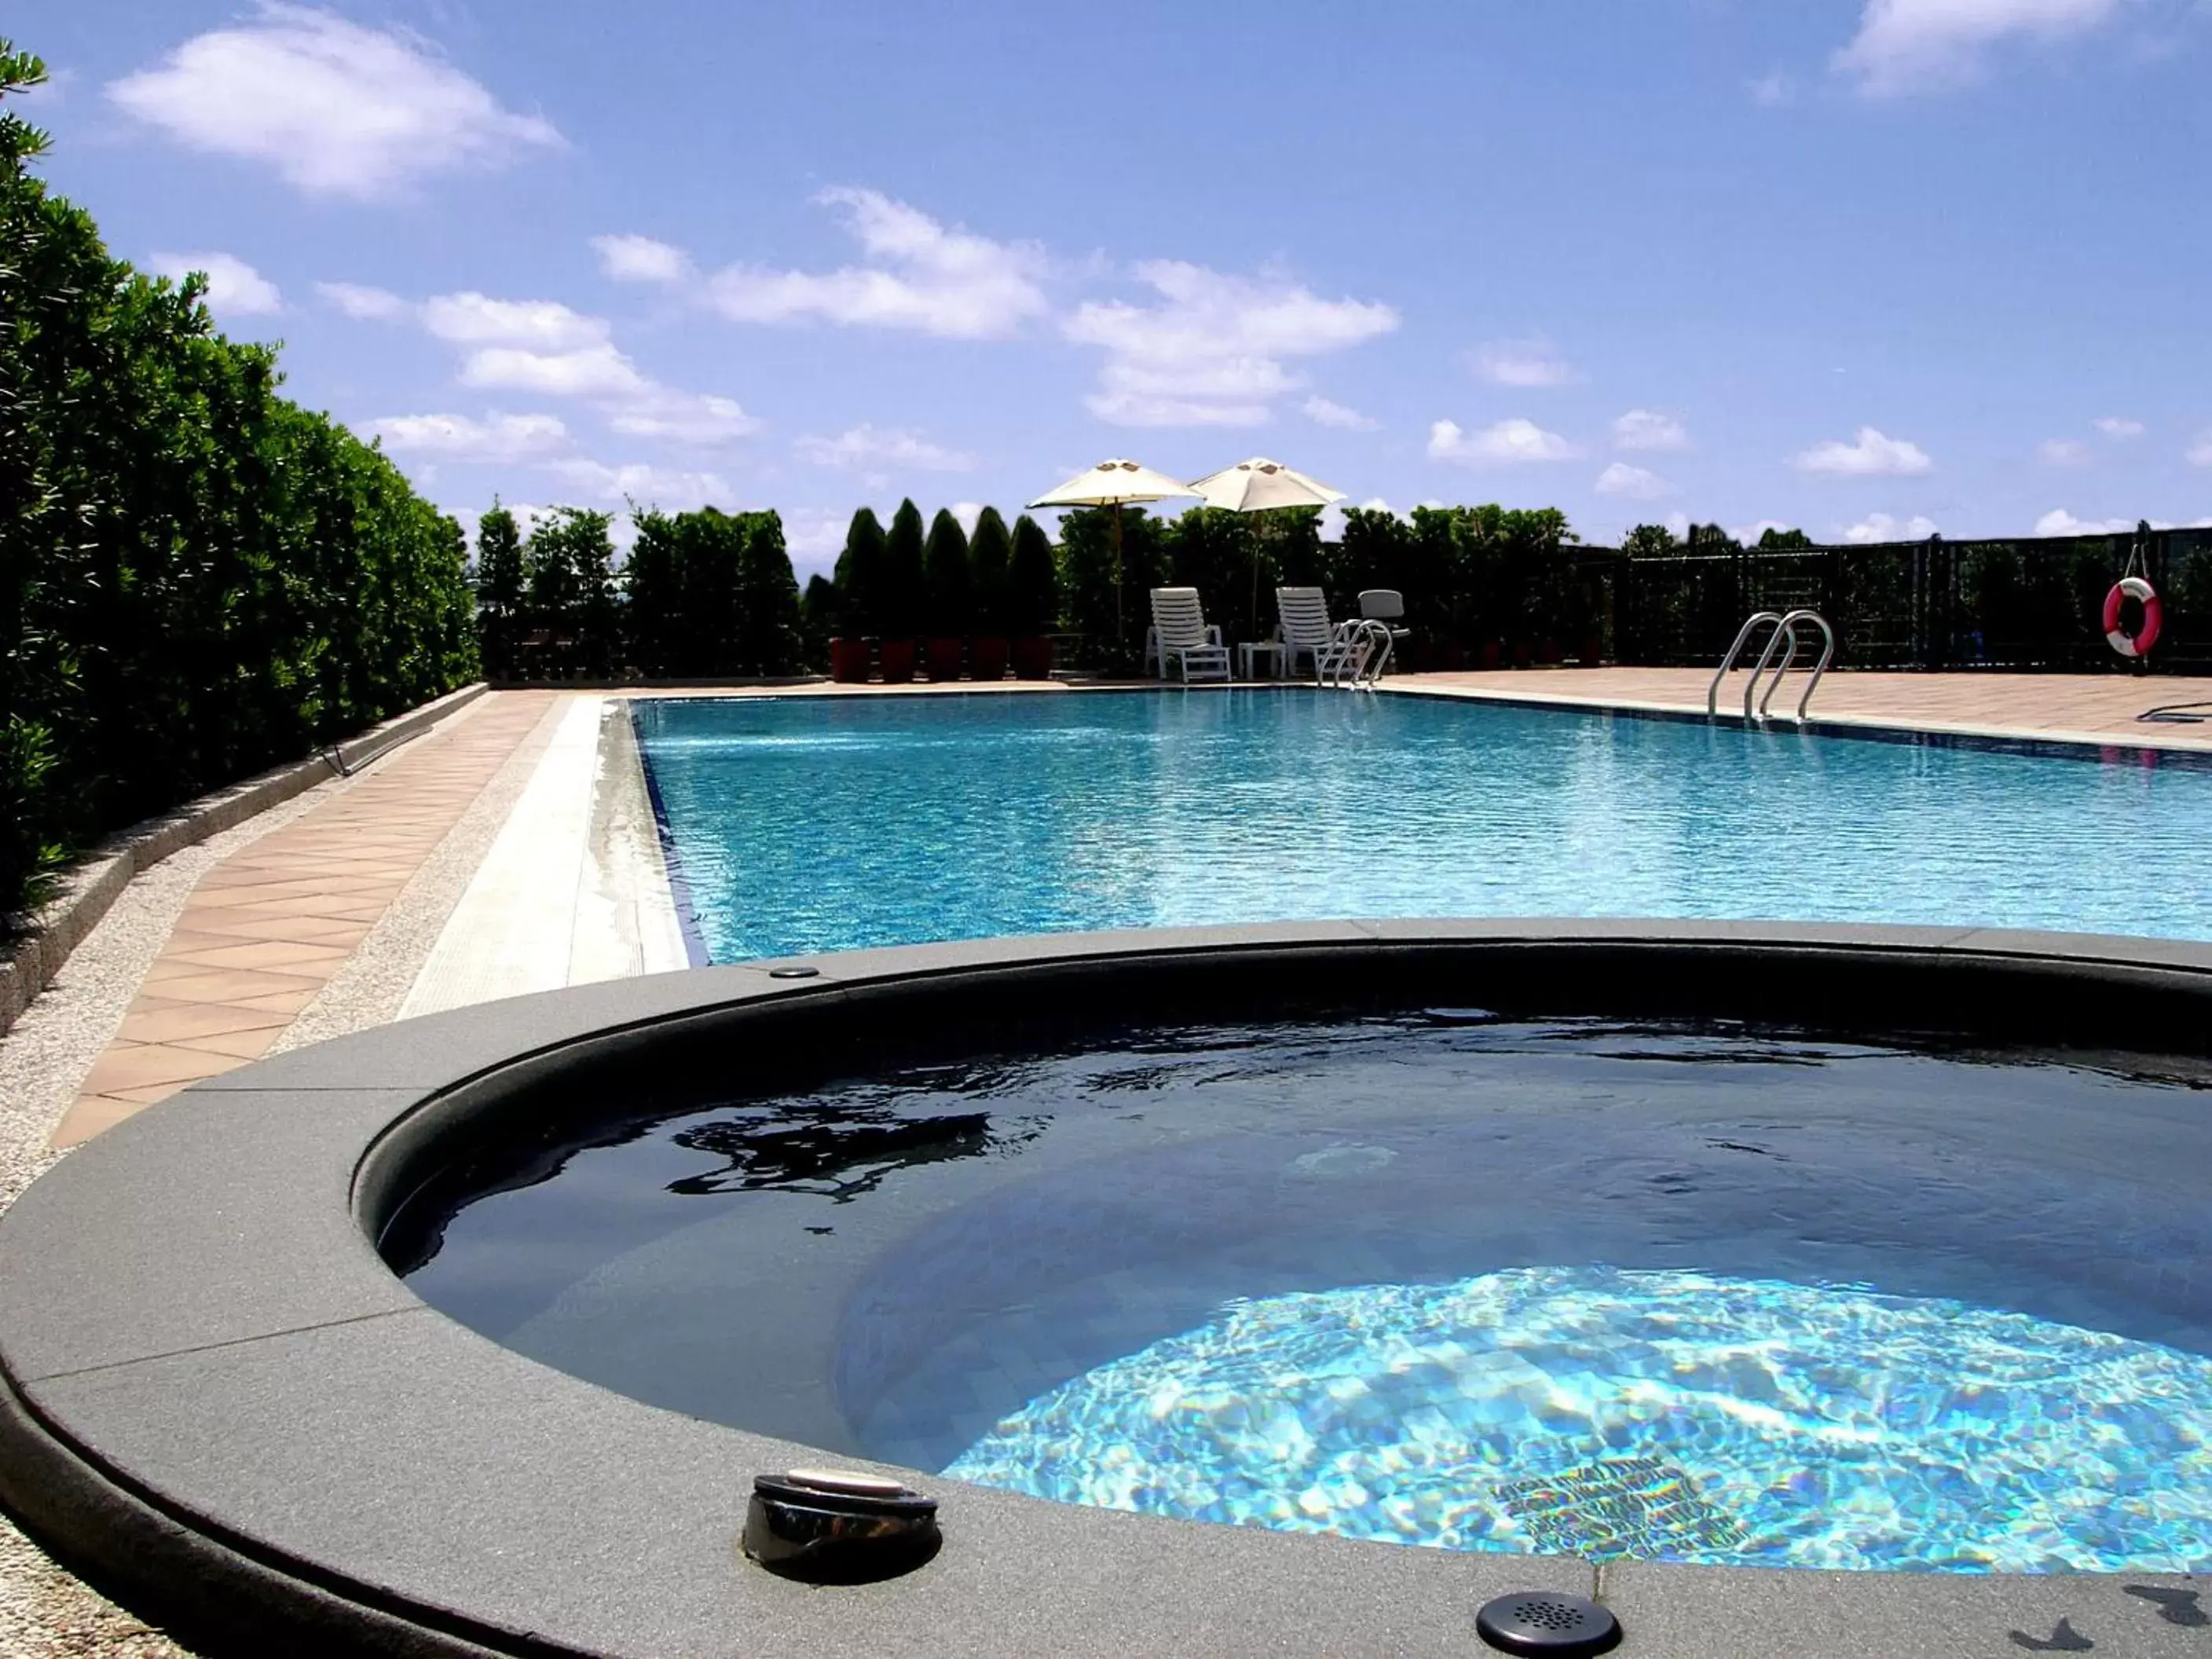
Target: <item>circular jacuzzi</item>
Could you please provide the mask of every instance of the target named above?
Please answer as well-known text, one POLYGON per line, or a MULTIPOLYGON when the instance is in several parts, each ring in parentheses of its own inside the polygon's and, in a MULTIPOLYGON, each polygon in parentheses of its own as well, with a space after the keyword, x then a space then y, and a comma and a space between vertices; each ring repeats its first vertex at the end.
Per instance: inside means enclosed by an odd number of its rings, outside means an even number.
POLYGON ((701 971, 495 1003, 305 1049, 195 1089, 75 1153, 0 1219, 0 1498, 66 1561, 210 1650, 543 1653, 1486 1651, 1475 1613, 1507 1591, 1595 1599, 1618 1616, 1626 1655, 2190 1650, 2212 1552, 2211 950, 2160 942, 1835 926, 1393 922, 1273 926, 931 946, 701 971), (834 1588, 766 1572, 738 1549, 754 1477, 824 1462, 890 1477, 937 1500, 944 1547, 910 1571, 834 1588))

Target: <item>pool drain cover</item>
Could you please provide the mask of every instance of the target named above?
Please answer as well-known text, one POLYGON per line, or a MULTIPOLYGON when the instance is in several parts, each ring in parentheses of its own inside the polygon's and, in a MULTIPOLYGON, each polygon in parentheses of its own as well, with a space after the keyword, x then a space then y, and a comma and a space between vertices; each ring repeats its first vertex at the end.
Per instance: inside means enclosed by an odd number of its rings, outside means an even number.
POLYGON ((1490 1646, 1510 1654, 1547 1656, 1562 1659, 1606 1653, 1617 1644, 1621 1635, 1618 1621, 1607 1609, 1587 1599, 1548 1590, 1509 1594, 1487 1601, 1477 1613, 1477 1632, 1490 1646))

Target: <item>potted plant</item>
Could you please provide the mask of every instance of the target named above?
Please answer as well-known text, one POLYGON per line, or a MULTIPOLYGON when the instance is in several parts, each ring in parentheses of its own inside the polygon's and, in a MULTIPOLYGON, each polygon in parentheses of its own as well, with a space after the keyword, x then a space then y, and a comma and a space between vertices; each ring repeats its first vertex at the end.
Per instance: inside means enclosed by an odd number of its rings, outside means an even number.
POLYGON ((884 682, 890 684, 909 683, 915 677, 917 635, 926 602, 923 524, 918 509, 910 499, 903 501, 895 514, 886 537, 882 600, 878 617, 878 654, 884 682))
POLYGON ((923 550, 927 671, 932 681, 952 681, 960 678, 966 634, 972 611, 969 538, 949 509, 939 509, 932 521, 923 550))
POLYGON ((1006 622, 1011 635, 1011 652, 1013 672, 1021 680, 1048 679, 1052 666, 1052 647, 1046 633, 1057 622, 1060 599, 1058 573, 1052 544, 1043 528, 1025 514, 1015 524, 1007 579, 1006 622))
POLYGON ((969 643, 969 677, 979 682, 996 682, 1004 678, 1010 659, 1006 614, 1012 539, 1002 517, 994 507, 982 508, 969 541, 974 633, 969 643))

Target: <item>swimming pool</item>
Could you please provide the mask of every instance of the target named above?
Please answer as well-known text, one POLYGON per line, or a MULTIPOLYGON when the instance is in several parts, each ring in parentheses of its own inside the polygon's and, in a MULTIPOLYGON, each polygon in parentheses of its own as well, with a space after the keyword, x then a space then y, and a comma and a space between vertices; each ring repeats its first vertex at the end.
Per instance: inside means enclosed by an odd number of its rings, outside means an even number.
POLYGON ((2201 1571, 2212 1564, 2212 1234, 2202 1206, 2203 1067, 2100 1069, 2057 1056, 1852 1040, 1719 1023, 1524 1018, 1437 1008, 1321 1021, 1136 1028, 1042 1054, 1010 1051, 848 1075, 802 1092, 655 1103, 643 1079, 582 1139, 491 1153, 400 1265, 431 1304, 530 1357, 654 1404, 785 1438, 1079 1504, 1455 1549, 1908 1571, 2201 1571))
POLYGON ((2197 758, 2137 750, 2007 751, 1945 742, 1887 741, 1432 699, 1285 690, 932 697, 638 700, 631 707, 696 960, 720 962, 824 950, 1079 929, 1350 916, 1534 915, 1877 921, 2212 939, 2212 876, 2204 866, 2203 826, 2212 821, 2212 769, 2197 758))

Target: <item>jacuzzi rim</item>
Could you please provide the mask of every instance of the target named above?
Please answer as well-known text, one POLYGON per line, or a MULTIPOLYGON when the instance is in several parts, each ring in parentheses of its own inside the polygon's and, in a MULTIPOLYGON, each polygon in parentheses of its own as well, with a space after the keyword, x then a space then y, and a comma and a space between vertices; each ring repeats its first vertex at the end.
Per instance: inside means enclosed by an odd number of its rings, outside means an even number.
POLYGON ((1592 989, 1579 1012, 1621 1012, 1637 970, 1671 985, 1758 983, 1761 994, 1847 1019, 1855 1000, 1941 991, 1948 1024, 2017 1036, 2027 1004, 2123 1053, 2203 1054, 2212 1048, 2212 945, 2098 936, 1832 924, 1418 921, 1275 924, 995 940, 800 957, 819 977, 770 980, 769 962, 572 988, 388 1026, 283 1055, 197 1086, 99 1138, 37 1181, 0 1223, 0 1501, 64 1561, 180 1632, 216 1644, 312 1640, 329 1652, 709 1653, 742 1635, 758 1651, 875 1652, 926 1627, 942 1651, 1145 1651, 1167 1632, 1222 1651, 1291 1642, 1343 1650, 1466 1641, 1482 1600, 1516 1589, 1595 1595, 1620 1613, 1634 1654, 1692 1606, 1706 1609, 1680 1638, 1705 1643, 1731 1607, 1762 1624, 1761 1652, 1823 1651, 1814 1620, 1798 1650, 1768 1621, 1780 1601, 1847 1610, 1853 1640, 1881 1650, 1885 1621, 1923 1641, 1932 1620, 1993 1633, 2060 1606, 2129 1632, 2134 1652, 2158 1634, 2154 1608, 2124 1587, 2204 1583, 2142 1574, 1948 1577, 1466 1555, 1079 1510, 905 1473, 947 1498, 945 1555, 911 1580, 825 1598, 738 1565, 733 1547, 751 1474, 820 1458, 818 1453, 647 1407, 514 1355, 424 1305, 385 1267, 368 1243, 424 1160, 470 1122, 510 1111, 554 1073, 690 1030, 757 1027, 859 1000, 877 1012, 1078 977, 1102 1010, 1173 973, 1237 976, 1421 962, 1474 973, 1572 969, 1592 989), (1084 1619, 1069 1628, 1033 1606, 1040 1576, 1084 1619), (2172 1039, 2147 1042, 2145 1008, 2163 1010, 2172 1039))

